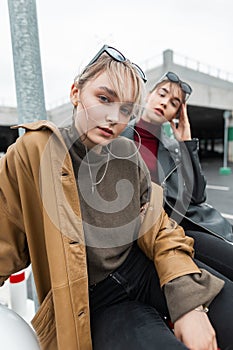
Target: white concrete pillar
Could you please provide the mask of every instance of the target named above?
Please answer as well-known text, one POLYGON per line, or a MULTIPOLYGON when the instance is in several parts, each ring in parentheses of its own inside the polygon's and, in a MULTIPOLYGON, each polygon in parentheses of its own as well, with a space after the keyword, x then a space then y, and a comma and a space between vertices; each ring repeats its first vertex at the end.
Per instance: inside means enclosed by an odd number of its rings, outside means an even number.
POLYGON ((231 169, 232 168, 228 167, 228 160, 229 156, 228 151, 229 153, 229 121, 232 115, 231 111, 225 110, 223 114, 224 122, 224 145, 223 164, 223 168, 222 166, 219 170, 219 174, 222 175, 227 175, 231 174, 231 169))
POLYGON ((233 162, 233 110, 232 113, 230 120, 229 118, 228 136, 228 158, 229 162, 233 162))

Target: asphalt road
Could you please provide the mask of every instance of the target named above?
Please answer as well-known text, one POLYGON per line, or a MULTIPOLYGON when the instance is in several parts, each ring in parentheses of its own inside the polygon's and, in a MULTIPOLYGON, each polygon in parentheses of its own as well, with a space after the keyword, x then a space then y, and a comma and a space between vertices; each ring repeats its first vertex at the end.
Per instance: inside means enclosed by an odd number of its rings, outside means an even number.
POLYGON ((203 172, 206 177, 207 181, 207 202, 221 212, 223 216, 225 216, 233 225, 233 163, 228 163, 227 165, 231 170, 231 175, 220 175, 219 170, 223 165, 223 161, 221 156, 217 156, 215 157, 202 159, 201 163, 203 172))

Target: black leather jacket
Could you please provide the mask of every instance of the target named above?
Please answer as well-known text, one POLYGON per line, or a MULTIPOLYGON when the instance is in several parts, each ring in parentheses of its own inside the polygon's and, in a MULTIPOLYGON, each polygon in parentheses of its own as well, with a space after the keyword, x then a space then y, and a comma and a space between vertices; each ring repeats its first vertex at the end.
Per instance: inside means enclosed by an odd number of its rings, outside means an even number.
MULTIPOLYGON (((224 218, 215 208, 206 203, 206 180, 202 172, 198 154, 198 149, 199 143, 197 138, 189 141, 179 142, 175 139, 167 136, 162 126, 159 137, 158 135, 159 142, 157 158, 157 183, 163 187, 164 191, 164 204, 166 212, 175 220, 184 227, 185 230, 192 229, 208 232, 226 241, 233 243, 233 237, 232 226, 229 221, 224 218)), ((132 120, 129 125, 121 135, 134 140, 134 132, 135 120, 132 120)))

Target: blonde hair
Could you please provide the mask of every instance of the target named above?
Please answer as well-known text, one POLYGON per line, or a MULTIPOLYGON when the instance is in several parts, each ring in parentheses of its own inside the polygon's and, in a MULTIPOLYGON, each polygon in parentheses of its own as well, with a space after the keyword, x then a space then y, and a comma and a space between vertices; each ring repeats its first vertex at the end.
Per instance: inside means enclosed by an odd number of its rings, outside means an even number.
POLYGON ((145 87, 143 81, 130 61, 119 62, 115 60, 106 54, 102 54, 98 59, 98 60, 91 65, 86 67, 83 72, 75 78, 75 83, 78 88, 81 89, 84 87, 87 82, 95 78, 101 74, 101 73, 106 72, 109 79, 120 101, 124 102, 128 101, 133 102, 136 106, 137 113, 139 113, 139 109, 140 109, 144 100, 145 92, 145 87))

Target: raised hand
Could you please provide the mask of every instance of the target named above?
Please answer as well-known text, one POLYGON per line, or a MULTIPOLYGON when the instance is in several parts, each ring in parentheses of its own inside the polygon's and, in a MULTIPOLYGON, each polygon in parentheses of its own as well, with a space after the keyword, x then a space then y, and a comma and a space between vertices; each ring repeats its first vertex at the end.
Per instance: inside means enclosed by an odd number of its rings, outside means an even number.
POLYGON ((174 120, 171 121, 171 126, 173 130, 175 136, 178 141, 184 141, 191 140, 191 132, 190 125, 187 112, 187 107, 186 103, 184 104, 182 104, 180 108, 180 114, 178 126, 177 128, 176 124, 174 120))

